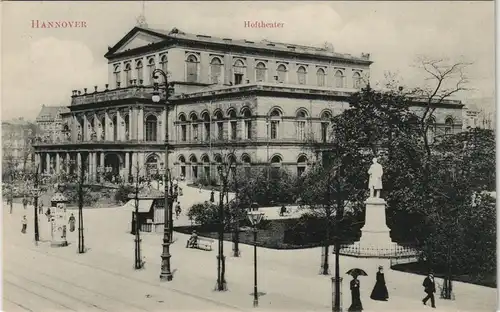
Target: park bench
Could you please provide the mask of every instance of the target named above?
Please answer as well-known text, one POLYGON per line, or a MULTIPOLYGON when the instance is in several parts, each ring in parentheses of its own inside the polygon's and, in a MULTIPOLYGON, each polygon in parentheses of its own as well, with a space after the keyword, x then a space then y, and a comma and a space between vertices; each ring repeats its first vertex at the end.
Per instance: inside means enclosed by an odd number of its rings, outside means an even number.
POLYGON ((210 251, 212 250, 212 244, 214 241, 213 239, 198 237, 197 240, 196 246, 189 248, 195 248, 210 251))

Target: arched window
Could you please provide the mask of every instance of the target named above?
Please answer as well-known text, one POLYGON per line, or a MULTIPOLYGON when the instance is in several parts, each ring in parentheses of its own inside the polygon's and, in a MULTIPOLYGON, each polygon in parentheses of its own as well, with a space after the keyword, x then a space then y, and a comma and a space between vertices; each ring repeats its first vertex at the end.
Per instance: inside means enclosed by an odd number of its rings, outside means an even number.
POLYGON ((182 113, 179 117, 179 121, 181 130, 180 137, 182 142, 186 142, 187 138, 187 133, 186 116, 183 114, 182 113))
POLYGON ((192 125, 192 138, 195 142, 196 141, 199 139, 198 126, 199 121, 197 116, 196 113, 192 113, 190 116, 191 121, 192 125))
POLYGON ((189 82, 197 82, 198 80, 198 61, 197 57, 193 55, 189 55, 186 60, 186 76, 187 74, 186 81, 189 82))
POLYGON ((139 80, 139 84, 143 84, 142 83, 144 79, 143 72, 143 65, 142 61, 137 61, 136 65, 137 73, 137 79, 139 80))
POLYGON ((445 135, 449 135, 453 134, 453 126, 454 122, 452 117, 451 116, 447 116, 445 120, 445 135))
POLYGON ((230 139, 232 140, 236 140, 237 138, 237 117, 236 112, 233 108, 229 113, 229 121, 230 135, 230 139))
POLYGON ((361 76, 359 72, 354 72, 353 77, 353 88, 356 89, 360 89, 361 87, 361 76))
POLYGON ((286 82, 287 74, 287 69, 285 65, 281 64, 277 67, 277 70, 278 82, 282 83, 286 82))
POLYGON ((274 109, 270 114, 270 139, 278 139, 279 137, 279 126, 281 118, 281 114, 279 110, 278 109, 274 109))
POLYGON ((222 64, 221 60, 217 57, 215 57, 211 60, 210 67, 210 75, 211 73, 210 79, 212 84, 218 84, 223 82, 221 78, 222 68, 222 64))
POLYGON ((276 155, 271 158, 271 161, 270 161, 273 166, 280 166, 282 161, 282 160, 281 156, 277 155, 276 155))
POLYGON ((180 155, 178 159, 179 159, 180 167, 180 172, 181 176, 186 177, 186 160, 184 156, 182 155, 180 155))
POLYGON ((317 71, 316 75, 317 81, 317 85, 322 87, 325 86, 325 73, 324 69, 320 68, 317 71))
POLYGON ((148 61, 148 77, 147 81, 149 81, 151 85, 154 83, 152 75, 153 75, 153 71, 155 70, 155 62, 154 58, 150 58, 148 61))
POLYGON ((242 60, 236 60, 236 63, 235 61, 233 71, 234 73, 234 85, 238 85, 243 83, 244 76, 245 70, 245 66, 242 60))
POLYGON ((342 71, 338 70, 337 70, 335 74, 335 87, 338 88, 343 88, 344 86, 344 76, 342 71))
POLYGON ((303 110, 299 110, 297 113, 296 117, 296 121, 297 129, 296 127, 297 132, 296 132, 298 141, 299 140, 305 140, 306 138, 306 125, 307 113, 303 110))
POLYGON ((127 87, 131 85, 132 83, 132 78, 131 73, 132 75, 131 69, 131 65, 132 64, 128 63, 125 65, 125 69, 126 79, 125 84, 127 87))
POLYGON ((197 159, 195 155, 191 155, 189 160, 191 164, 192 174, 192 176, 193 180, 198 179, 198 163, 197 159))
POLYGON ((297 71, 298 81, 299 84, 306 84, 306 70, 304 66, 300 66, 297 71))
POLYGON ((224 127, 223 116, 221 111, 217 111, 215 114, 215 116, 217 127, 217 136, 218 140, 223 140, 224 138, 224 127))
POLYGON ((219 154, 215 154, 214 156, 214 160, 217 164, 221 164, 222 162, 222 156, 219 154))
POLYGON ((157 118, 156 116, 151 114, 146 119, 146 141, 152 142, 157 141, 157 118))
POLYGON ((302 155, 298 158, 297 163, 297 176, 301 176, 305 171, 307 167, 307 162, 308 160, 306 156, 304 155, 302 155))
POLYGON ((168 71, 168 56, 169 55, 165 54, 160 57, 161 70, 162 69, 166 74, 168 71))
POLYGON ((266 73, 267 69, 264 63, 263 62, 259 62, 256 66, 256 81, 258 82, 262 82, 266 81, 266 73))
POLYGON ((211 122, 210 117, 208 112, 204 112, 202 115, 202 118, 204 126, 204 141, 210 141, 211 135, 211 122))
POLYGON ((330 112, 326 111, 322 113, 321 118, 321 141, 322 143, 326 143, 329 137, 329 134, 332 116, 330 112))
POLYGON ((243 110, 244 126, 244 139, 250 140, 251 138, 252 140, 252 126, 251 113, 249 109, 247 108, 243 110))
POLYGON ((114 71, 115 83, 115 87, 118 88, 120 87, 121 81, 121 74, 120 65, 118 64, 114 66, 114 71))
POLYGON ((211 179, 210 170, 210 163, 209 158, 207 155, 203 155, 201 158, 201 160, 203 164, 203 174, 205 179, 210 183, 210 177, 211 179))
POLYGON ((118 123, 117 116, 114 116, 112 120, 113 134, 113 141, 117 141, 118 139, 118 123))

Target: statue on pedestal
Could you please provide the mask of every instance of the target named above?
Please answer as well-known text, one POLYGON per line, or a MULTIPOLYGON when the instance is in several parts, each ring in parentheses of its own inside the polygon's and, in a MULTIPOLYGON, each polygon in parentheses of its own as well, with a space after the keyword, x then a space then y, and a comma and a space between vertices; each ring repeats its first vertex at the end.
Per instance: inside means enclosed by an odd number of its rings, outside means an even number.
POLYGON ((373 158, 373 163, 370 167, 368 171, 369 177, 369 185, 368 185, 370 192, 370 198, 380 198, 380 193, 382 189, 382 180, 383 170, 382 165, 378 163, 377 158, 373 158))

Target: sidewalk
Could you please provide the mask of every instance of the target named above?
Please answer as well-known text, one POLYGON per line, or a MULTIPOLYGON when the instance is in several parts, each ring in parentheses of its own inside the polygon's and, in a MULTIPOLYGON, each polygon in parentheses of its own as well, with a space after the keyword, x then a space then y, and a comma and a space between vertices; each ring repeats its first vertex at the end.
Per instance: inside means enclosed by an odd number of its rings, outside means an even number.
MULTIPOLYGON (((243 309, 250 309, 252 305, 253 279, 253 246, 240 244, 241 257, 235 258, 231 256, 232 242, 223 242, 226 258, 226 271, 229 293, 219 293, 213 291, 216 279, 216 248, 211 252, 189 249, 184 248, 188 235, 174 233, 174 237, 177 241, 171 246, 172 268, 175 272, 174 282, 160 284, 158 276, 160 271, 161 235, 142 235, 142 252, 146 262, 146 268, 139 272, 133 271, 134 237, 129 234, 130 213, 119 209, 85 210, 85 233, 86 245, 92 249, 84 255, 76 255, 76 231, 69 234, 69 240, 74 243, 67 248, 55 249, 47 248, 49 253, 66 257, 72 260, 81 261, 132 277, 137 278, 146 283, 154 283, 178 291, 190 293, 243 309)), ((331 309, 331 285, 330 276, 319 276, 321 249, 317 248, 300 250, 275 250, 258 248, 259 291, 267 293, 260 298, 261 308, 313 311, 326 311, 331 309)), ((421 285, 423 277, 411 274, 389 270, 388 261, 371 260, 341 257, 340 263, 343 280, 342 298, 345 309, 350 305, 349 276, 343 274, 351 267, 362 267, 370 276, 361 278, 361 296, 366 311, 424 311, 431 307, 424 307, 420 300, 424 296, 421 285), (368 299, 374 283, 374 274, 379 263, 384 265, 390 300, 386 302, 378 302, 368 299)), ((496 307, 496 289, 455 282, 453 283, 457 301, 448 301, 437 299, 435 311, 493 311, 496 307)), ((4 212, 5 231, 9 231, 9 237, 21 245, 32 246, 32 221, 28 226, 28 233, 24 236, 20 235, 21 206, 12 216, 4 212)), ((330 271, 334 270, 334 256, 330 255, 330 271)), ((437 278, 438 284, 443 282, 437 278)))

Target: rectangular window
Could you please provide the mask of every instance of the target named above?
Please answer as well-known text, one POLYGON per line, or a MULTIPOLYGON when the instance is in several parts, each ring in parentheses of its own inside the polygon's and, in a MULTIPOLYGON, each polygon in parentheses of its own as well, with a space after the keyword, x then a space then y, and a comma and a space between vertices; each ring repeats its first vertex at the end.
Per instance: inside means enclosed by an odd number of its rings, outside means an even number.
POLYGON ((204 124, 205 128, 205 141, 210 141, 210 136, 211 136, 210 132, 211 130, 210 123, 206 123, 204 124))
POLYGON ((197 141, 198 139, 198 125, 196 124, 194 124, 192 125, 193 129, 193 140, 197 141))
POLYGON ((297 124, 297 138, 300 140, 304 140, 305 138, 305 121, 298 121, 297 124))
POLYGON ((326 143, 327 139, 328 123, 321 123, 321 142, 326 143))
POLYGON ((246 120, 244 124, 245 124, 245 139, 251 139, 251 122, 250 120, 246 120))
POLYGON ((230 122, 231 126, 231 138, 232 140, 236 140, 237 138, 237 123, 236 121, 232 121, 230 122))
POLYGON ((218 138, 219 140, 223 140, 223 124, 222 122, 218 122, 217 125, 218 138))
POLYGON ((305 172, 305 167, 297 167, 297 176, 301 177, 300 176, 305 172))
POLYGON ((278 137, 278 135, 279 121, 271 121, 271 139, 277 139, 278 137))
POLYGON ((181 141, 185 142, 186 140, 187 134, 186 136, 187 132, 186 125, 181 125, 181 141))
POLYGON ((234 75, 235 77, 235 85, 237 85, 242 84, 243 80, 243 74, 236 74, 234 75))

